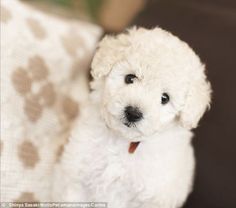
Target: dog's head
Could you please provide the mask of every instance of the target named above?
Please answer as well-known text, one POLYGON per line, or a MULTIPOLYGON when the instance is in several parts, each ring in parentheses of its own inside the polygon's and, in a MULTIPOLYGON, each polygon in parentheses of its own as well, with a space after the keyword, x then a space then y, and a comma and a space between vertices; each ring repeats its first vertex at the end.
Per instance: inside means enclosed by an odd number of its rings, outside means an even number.
POLYGON ((115 36, 107 36, 102 40, 92 63, 92 75, 94 79, 91 86, 97 94, 97 98, 100 103, 102 115, 107 125, 112 129, 132 141, 164 130, 172 125, 180 125, 186 128, 191 129, 196 127, 200 119, 210 103, 210 99, 211 87, 205 76, 205 68, 198 57, 188 45, 171 34, 159 28, 151 30, 133 28, 126 33, 115 36))

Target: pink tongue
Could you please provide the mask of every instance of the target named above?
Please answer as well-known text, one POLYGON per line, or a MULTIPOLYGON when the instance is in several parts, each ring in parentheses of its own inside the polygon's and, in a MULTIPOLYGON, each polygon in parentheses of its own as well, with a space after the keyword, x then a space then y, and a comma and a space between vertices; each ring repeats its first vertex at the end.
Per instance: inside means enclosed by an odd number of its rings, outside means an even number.
POLYGON ((138 146, 140 142, 131 142, 129 148, 128 152, 131 154, 134 153, 138 146))

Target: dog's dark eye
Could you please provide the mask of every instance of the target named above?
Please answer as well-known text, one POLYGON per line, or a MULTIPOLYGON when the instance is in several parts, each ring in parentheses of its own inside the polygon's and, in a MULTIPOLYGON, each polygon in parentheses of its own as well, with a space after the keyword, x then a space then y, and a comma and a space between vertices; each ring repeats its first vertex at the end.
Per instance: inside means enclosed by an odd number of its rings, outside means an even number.
POLYGON ((125 83, 128 84, 132 84, 134 81, 134 79, 138 78, 133 74, 129 74, 125 76, 125 83))
POLYGON ((163 93, 161 98, 161 102, 163 105, 168 103, 170 99, 168 94, 167 93, 163 93))

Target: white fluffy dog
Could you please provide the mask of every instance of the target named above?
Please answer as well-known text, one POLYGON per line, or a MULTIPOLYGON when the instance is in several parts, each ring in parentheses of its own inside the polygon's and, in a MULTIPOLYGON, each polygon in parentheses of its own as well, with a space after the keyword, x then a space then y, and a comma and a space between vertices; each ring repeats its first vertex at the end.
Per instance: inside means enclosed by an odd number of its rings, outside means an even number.
POLYGON ((108 36, 103 39, 92 63, 92 75, 94 79, 91 85, 93 90, 88 104, 82 111, 80 117, 75 126, 55 174, 54 201, 81 202, 108 202, 108 207, 113 208, 176 208, 182 206, 191 189, 194 170, 194 156, 191 144, 192 134, 190 130, 196 126, 210 103, 211 87, 205 76, 205 68, 198 57, 188 45, 169 33, 159 28, 149 30, 141 28, 134 28, 125 33, 114 37, 108 36))

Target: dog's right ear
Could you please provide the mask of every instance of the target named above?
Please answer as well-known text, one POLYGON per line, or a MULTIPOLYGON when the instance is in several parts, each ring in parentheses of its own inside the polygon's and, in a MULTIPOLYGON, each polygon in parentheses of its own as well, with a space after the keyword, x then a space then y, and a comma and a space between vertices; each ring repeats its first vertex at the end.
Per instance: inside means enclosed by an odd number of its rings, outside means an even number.
POLYGON ((111 70, 114 64, 120 60, 121 60, 124 55, 122 51, 124 51, 124 49, 128 44, 129 46, 128 35, 126 34, 121 34, 117 36, 107 36, 101 41, 93 59, 91 67, 92 68, 91 73, 92 77, 96 80, 101 78, 107 75, 111 70))
POLYGON ((210 108, 211 96, 211 92, 212 92, 210 83, 206 80, 206 76, 202 73, 200 77, 196 79, 192 79, 191 83, 189 87, 190 88, 188 94, 187 92, 186 102, 180 116, 181 121, 183 126, 188 129, 192 129, 197 127, 199 121, 203 115, 206 110, 210 108))

